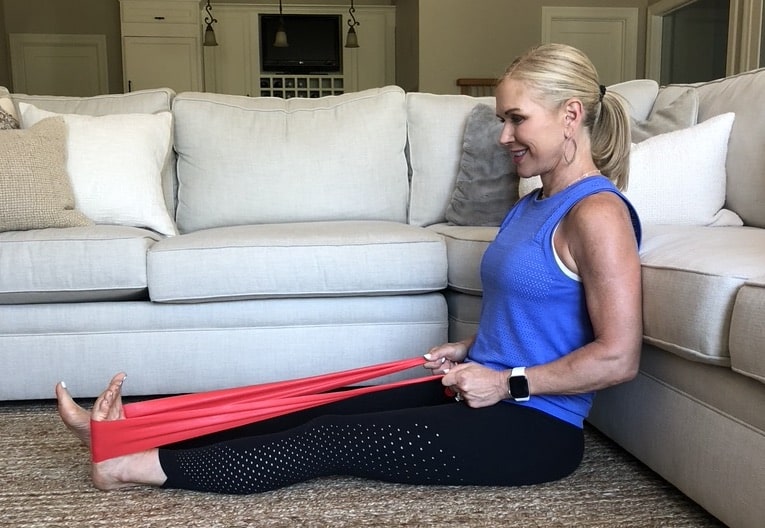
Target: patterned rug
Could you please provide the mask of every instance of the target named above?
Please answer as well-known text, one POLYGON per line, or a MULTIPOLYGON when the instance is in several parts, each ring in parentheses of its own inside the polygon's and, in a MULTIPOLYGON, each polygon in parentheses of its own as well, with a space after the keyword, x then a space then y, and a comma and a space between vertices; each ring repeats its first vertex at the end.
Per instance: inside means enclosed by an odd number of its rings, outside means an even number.
POLYGON ((0 526, 27 527, 92 526, 165 527, 362 527, 414 526, 483 527, 506 526, 530 528, 583 527, 626 528, 675 527, 680 528, 713 528, 724 526, 685 496, 589 426, 586 430, 587 448, 582 466, 571 476, 555 483, 517 488, 443 487, 395 485, 342 477, 320 479, 262 495, 230 496, 145 488, 104 493, 91 487, 88 475, 88 453, 60 423, 52 401, 24 403, 0 403, 0 526))

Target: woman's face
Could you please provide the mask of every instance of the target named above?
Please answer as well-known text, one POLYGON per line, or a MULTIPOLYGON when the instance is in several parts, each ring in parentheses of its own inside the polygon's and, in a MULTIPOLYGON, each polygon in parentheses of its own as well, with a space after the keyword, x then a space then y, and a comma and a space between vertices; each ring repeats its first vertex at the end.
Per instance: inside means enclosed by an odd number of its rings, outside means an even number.
POLYGON ((561 109, 551 110, 538 101, 535 92, 527 88, 523 82, 511 79, 504 79, 496 88, 496 112, 503 125, 499 142, 508 149, 517 168, 518 176, 526 178, 551 172, 558 166, 562 158, 565 138, 565 112, 561 109))

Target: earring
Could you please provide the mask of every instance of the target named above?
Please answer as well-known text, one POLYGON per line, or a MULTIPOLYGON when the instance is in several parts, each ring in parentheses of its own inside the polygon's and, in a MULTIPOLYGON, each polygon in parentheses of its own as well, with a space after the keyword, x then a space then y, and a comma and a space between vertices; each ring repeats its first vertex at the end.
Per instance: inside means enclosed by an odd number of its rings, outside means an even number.
POLYGON ((567 165, 571 165, 575 159, 578 147, 576 141, 572 137, 568 137, 564 143, 563 152, 563 158, 567 165), (566 154, 567 150, 566 147, 569 141, 573 142, 574 150, 572 155, 570 159, 566 154))

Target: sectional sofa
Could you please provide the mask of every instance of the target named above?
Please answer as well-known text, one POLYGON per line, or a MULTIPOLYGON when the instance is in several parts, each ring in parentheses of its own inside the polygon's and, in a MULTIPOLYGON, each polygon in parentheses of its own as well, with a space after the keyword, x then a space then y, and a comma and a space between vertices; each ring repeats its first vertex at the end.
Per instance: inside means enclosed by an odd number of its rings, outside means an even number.
MULTIPOLYGON (((521 194, 534 191, 534 181, 519 183, 510 170, 500 181, 487 181, 504 155, 492 135, 472 133, 493 126, 493 98, 409 93, 392 86, 327 98, 286 100, 157 90, 84 98, 0 94, 12 102, 27 135, 53 122, 65 122, 66 168, 74 201, 84 216, 70 217, 71 202, 57 227, 0 231, 0 401, 50 398, 53 385, 63 378, 76 396, 94 396, 115 370, 128 371, 127 394, 144 395, 190 392, 297 377, 416 356, 434 345, 473 333, 480 313, 481 288, 478 267, 483 251, 496 232, 496 218, 484 222, 487 208, 506 209, 521 194), (475 165, 476 154, 490 153, 494 166, 475 165), (502 199, 483 202, 489 188, 502 199)), ((600 393, 589 421, 731 527, 755 527, 765 515, 765 301, 765 206, 765 69, 699 85, 661 87, 646 79, 608 87, 626 97, 633 120, 632 179, 627 193, 643 218, 644 343, 640 374, 634 381, 600 393)))

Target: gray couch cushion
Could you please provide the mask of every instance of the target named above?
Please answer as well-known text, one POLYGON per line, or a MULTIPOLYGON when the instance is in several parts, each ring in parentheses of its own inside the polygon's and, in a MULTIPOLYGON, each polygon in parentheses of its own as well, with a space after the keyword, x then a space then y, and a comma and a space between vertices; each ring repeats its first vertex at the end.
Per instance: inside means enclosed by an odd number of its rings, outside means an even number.
POLYGON ((444 224, 435 224, 428 228, 442 235, 445 239, 449 264, 448 269, 448 284, 451 289, 471 295, 482 295, 482 287, 480 275, 480 266, 483 255, 490 242, 495 238, 498 228, 487 226, 483 227, 459 226, 444 224))
POLYGON ((644 340, 656 346, 690 359, 720 365, 730 365, 729 339, 731 318, 738 291, 749 278, 761 275, 765 254, 765 230, 745 227, 661 226, 645 226, 641 256, 643 275, 643 292, 644 340))
POLYGON ((0 304, 48 303, 117 300, 145 298, 147 289, 146 250, 159 239, 159 235, 147 230, 132 227, 99 225, 90 227, 80 227, 0 233, 0 304))
POLYGON ((734 307, 731 324, 730 352, 732 369, 736 371, 765 383, 765 275, 750 280, 739 290, 734 307))
POLYGON ((254 98, 215 94, 185 93, 175 98, 173 108, 178 157, 179 203, 177 211, 178 228, 183 232, 226 226, 265 223, 358 220, 406 221, 409 186, 405 152, 407 127, 403 90, 397 87, 386 87, 319 99, 254 98))
POLYGON ((348 221, 283 224, 267 224, 210 229, 166 239, 153 247, 147 256, 151 300, 162 302, 190 302, 283 297, 314 297, 364 295, 385 295, 436 291, 446 287, 446 251, 443 239, 435 233, 424 229, 395 222, 348 221))

